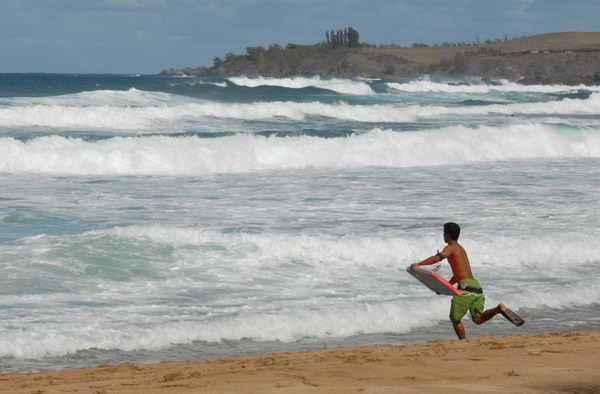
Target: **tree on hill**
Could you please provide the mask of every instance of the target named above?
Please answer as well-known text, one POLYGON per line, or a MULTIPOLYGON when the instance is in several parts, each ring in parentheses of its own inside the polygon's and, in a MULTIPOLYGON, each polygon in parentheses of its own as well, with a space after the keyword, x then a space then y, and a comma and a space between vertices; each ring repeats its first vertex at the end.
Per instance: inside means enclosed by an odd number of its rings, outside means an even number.
POLYGON ((356 30, 351 27, 348 27, 343 30, 339 29, 336 33, 334 30, 326 31, 326 40, 327 44, 333 48, 342 47, 355 48, 360 46, 359 38, 359 34, 356 30))

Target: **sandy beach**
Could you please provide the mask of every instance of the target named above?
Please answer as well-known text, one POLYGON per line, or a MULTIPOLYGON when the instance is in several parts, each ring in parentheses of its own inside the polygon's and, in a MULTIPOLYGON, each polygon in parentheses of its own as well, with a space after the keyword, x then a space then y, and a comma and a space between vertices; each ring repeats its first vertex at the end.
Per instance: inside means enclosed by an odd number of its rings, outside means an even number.
POLYGON ((600 393, 600 331, 559 334, 550 333, 528 337, 510 334, 500 338, 484 336, 463 341, 434 340, 427 343, 395 346, 362 347, 350 349, 334 349, 312 352, 284 353, 253 357, 140 365, 124 364, 117 366, 102 365, 96 368, 57 372, 0 375, 0 391, 4 393, 94 393, 98 394, 121 393, 318 393, 436 393, 443 392, 478 393, 600 393))

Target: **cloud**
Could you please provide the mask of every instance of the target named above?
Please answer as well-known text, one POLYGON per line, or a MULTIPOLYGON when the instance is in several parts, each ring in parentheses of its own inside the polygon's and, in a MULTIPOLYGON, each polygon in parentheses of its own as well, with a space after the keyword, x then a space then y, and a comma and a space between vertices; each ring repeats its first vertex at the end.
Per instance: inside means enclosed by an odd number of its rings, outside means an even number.
POLYGON ((162 7, 167 5, 167 0, 103 0, 103 4, 111 8, 124 9, 140 8, 155 7, 162 7))
POLYGON ((528 11, 528 7, 529 8, 534 4, 535 0, 520 0, 520 4, 518 4, 514 12, 514 16, 520 18, 528 18, 530 15, 528 11))
POLYGON ((213 14, 220 17, 228 17, 233 15, 233 11, 232 8, 226 5, 222 5, 214 1, 208 2, 202 2, 195 7, 201 12, 213 14))

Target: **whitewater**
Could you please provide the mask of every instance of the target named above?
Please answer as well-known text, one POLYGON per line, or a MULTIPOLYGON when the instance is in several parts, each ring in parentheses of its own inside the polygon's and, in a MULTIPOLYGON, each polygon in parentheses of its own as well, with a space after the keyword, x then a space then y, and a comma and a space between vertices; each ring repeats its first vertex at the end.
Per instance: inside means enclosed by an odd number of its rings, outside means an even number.
MULTIPOLYGON (((583 86, 525 86, 512 81, 410 79, 398 80, 324 78, 177 77, 110 75, 0 74, 0 372, 30 372, 112 364, 213 358, 362 345, 399 344, 455 338, 448 317, 450 298, 433 294, 404 271, 406 267, 443 249, 442 224, 453 220, 462 226, 461 242, 469 254, 474 274, 484 287, 487 308, 503 301, 527 321, 519 328, 498 317, 480 327, 465 319, 467 336, 600 330, 598 274, 600 263, 600 88, 583 86)), ((440 273, 449 279, 450 269, 444 261, 440 273)))

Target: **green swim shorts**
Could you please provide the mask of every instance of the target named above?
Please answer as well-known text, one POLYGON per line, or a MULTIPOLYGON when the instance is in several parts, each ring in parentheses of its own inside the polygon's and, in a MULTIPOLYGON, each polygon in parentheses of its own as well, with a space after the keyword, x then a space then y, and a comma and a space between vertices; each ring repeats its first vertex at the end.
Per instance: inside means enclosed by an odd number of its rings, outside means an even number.
POLYGON ((469 310, 472 320, 480 313, 484 311, 485 298, 480 283, 474 279, 464 279, 459 282, 459 289, 463 294, 460 296, 454 296, 452 300, 450 315, 451 319, 456 322, 460 321, 469 310))

